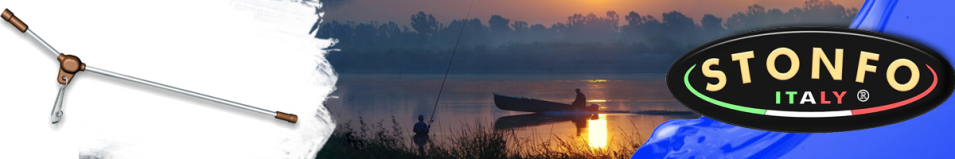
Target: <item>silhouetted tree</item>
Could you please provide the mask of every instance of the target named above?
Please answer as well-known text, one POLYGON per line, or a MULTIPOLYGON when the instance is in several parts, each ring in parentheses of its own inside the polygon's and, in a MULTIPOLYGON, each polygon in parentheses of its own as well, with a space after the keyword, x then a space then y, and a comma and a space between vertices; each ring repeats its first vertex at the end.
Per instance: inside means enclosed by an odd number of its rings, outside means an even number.
POLYGON ((388 22, 380 25, 377 27, 378 37, 378 38, 381 43, 380 45, 395 46, 393 45, 399 44, 401 43, 402 35, 403 33, 396 23, 392 22, 388 22))
POLYGON ((375 26, 378 23, 376 22, 366 24, 364 23, 357 24, 355 27, 355 36, 354 40, 356 45, 367 46, 372 46, 377 45, 377 30, 375 26))
POLYGON ((443 42, 447 48, 451 48, 460 36, 460 44, 464 46, 471 45, 486 45, 488 41, 489 31, 488 27, 482 24, 481 20, 477 18, 471 19, 457 19, 448 24, 446 28, 441 30, 439 34, 441 37, 439 41, 443 42))
POLYGON ((645 40, 650 37, 660 36, 662 30, 660 29, 664 28, 664 24, 663 24, 652 16, 653 15, 642 16, 638 13, 632 11, 624 18, 629 22, 620 29, 623 35, 622 40, 629 42, 641 42, 645 40))
POLYGON ((628 24, 626 25, 633 26, 643 25, 646 20, 646 18, 645 17, 641 17, 639 13, 632 11, 627 15, 626 14, 625 18, 628 22, 628 24))
MULTIPOLYGON (((460 36, 462 47, 487 46, 494 47, 525 43, 591 43, 605 45, 628 46, 640 52, 671 53, 682 52, 701 43, 736 32, 762 28, 792 25, 814 25, 847 26, 859 11, 855 8, 847 9, 828 0, 806 0, 803 6, 786 10, 768 9, 759 5, 751 5, 744 11, 736 13, 725 19, 706 13, 697 26, 692 19, 678 11, 671 11, 662 14, 662 19, 657 19, 651 15, 644 15, 631 11, 622 17, 626 20, 621 27, 620 16, 614 11, 608 11, 602 17, 593 13, 585 14, 575 14, 568 16, 566 21, 547 26, 540 24, 531 25, 524 21, 507 19, 500 15, 492 15, 485 26, 479 18, 453 20, 449 23, 439 23, 433 15, 421 11, 411 15, 411 26, 397 24, 393 22, 382 23, 376 22, 363 23, 331 21, 325 23, 319 18, 308 32, 318 38, 334 38, 338 41, 333 48, 366 49, 451 49, 460 36)), ((316 10, 317 15, 321 10, 316 10)))
POLYGON ((813 25, 838 24, 846 22, 848 19, 849 23, 854 18, 858 11, 856 8, 846 9, 841 5, 835 4, 828 0, 807 0, 802 8, 794 8, 789 10, 790 13, 795 15, 801 23, 813 25))
POLYGON ((510 43, 518 43, 522 42, 533 41, 529 35, 528 37, 528 23, 524 21, 514 21, 511 25, 511 26, 514 30, 510 37, 508 38, 510 43))
POLYGON ((698 27, 694 23, 692 19, 686 16, 679 12, 675 11, 672 11, 668 13, 663 13, 663 22, 666 26, 668 31, 672 33, 682 32, 684 33, 692 31, 698 27))
POLYGON ((428 39, 432 32, 438 29, 438 21, 430 14, 426 14, 420 10, 418 13, 411 16, 411 24, 414 29, 419 35, 419 42, 426 43, 428 39))
POLYGON ((617 32, 618 17, 615 12, 611 11, 607 13, 607 17, 599 17, 592 13, 585 16, 581 14, 576 14, 569 16, 566 25, 561 23, 556 24, 556 27, 563 36, 564 40, 580 42, 600 42, 604 43, 611 42, 615 39, 615 35, 617 32))
POLYGON ((491 31, 497 33, 505 33, 511 31, 511 28, 509 27, 510 21, 510 19, 504 18, 502 16, 498 15, 492 15, 490 19, 488 21, 488 26, 490 30, 491 31))
POLYGON ((510 19, 505 18, 499 15, 492 15, 488 22, 488 27, 492 38, 489 39, 492 44, 500 44, 508 41, 508 39, 512 39, 513 35, 510 35, 513 31, 510 26, 510 19))
POLYGON ((534 24, 529 28, 527 36, 528 36, 527 40, 537 42, 550 42, 560 40, 560 35, 556 28, 548 28, 545 26, 541 24, 534 24))
POLYGON ((610 30, 615 33, 619 30, 619 15, 614 11, 608 11, 606 14, 607 19, 606 20, 608 24, 611 27, 610 30))
POLYGON ((703 18, 701 20, 702 31, 702 35, 704 35, 703 40, 705 41, 714 40, 719 37, 724 36, 725 32, 725 28, 723 28, 722 23, 722 18, 719 18, 711 14, 705 14, 703 18))
POLYGON ((778 9, 773 9, 767 10, 763 7, 759 5, 754 5, 747 7, 747 11, 734 14, 726 20, 725 25, 727 29, 734 32, 745 31, 760 28, 764 28, 784 26, 797 24, 802 25, 846 26, 848 26, 859 10, 855 8, 849 9, 845 9, 842 5, 835 4, 828 0, 809 0, 805 2, 803 7, 795 7, 785 12, 778 9))
POLYGON ((527 30, 528 28, 528 23, 524 21, 515 21, 511 26, 515 31, 519 32, 523 32, 527 30))

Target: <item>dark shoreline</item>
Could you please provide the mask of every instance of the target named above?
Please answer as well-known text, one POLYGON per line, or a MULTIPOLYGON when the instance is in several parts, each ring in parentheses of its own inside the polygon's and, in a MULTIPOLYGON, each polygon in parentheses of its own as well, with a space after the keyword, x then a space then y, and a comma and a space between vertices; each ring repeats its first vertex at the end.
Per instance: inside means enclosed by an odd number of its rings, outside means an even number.
POLYGON ((568 137, 564 137, 553 134, 545 136, 517 137, 513 131, 503 130, 496 130, 488 124, 481 122, 463 127, 459 130, 453 130, 450 135, 436 136, 431 133, 430 142, 421 147, 414 144, 409 130, 404 129, 398 125, 396 119, 392 119, 396 126, 388 127, 382 126, 382 122, 374 123, 366 123, 363 119, 359 119, 357 128, 352 127, 353 122, 339 123, 328 141, 318 153, 316 158, 495 158, 550 159, 573 158, 629 158, 643 143, 647 139, 638 133, 620 133, 623 137, 610 140, 623 140, 625 144, 611 144, 599 149, 591 148, 586 141, 581 141, 568 137))

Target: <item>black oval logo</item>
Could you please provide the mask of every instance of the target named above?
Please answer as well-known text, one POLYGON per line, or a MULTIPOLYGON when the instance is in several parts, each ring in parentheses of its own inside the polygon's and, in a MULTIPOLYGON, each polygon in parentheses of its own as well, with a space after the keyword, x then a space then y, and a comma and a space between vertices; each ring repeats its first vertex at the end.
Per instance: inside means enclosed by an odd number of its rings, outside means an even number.
POLYGON ((675 61, 667 73, 667 85, 674 97, 690 109, 713 119, 740 126, 764 130, 791 132, 833 132, 866 129, 901 122, 928 112, 947 100, 953 90, 955 74, 950 63, 934 51, 918 44, 900 38, 879 33, 852 29, 813 27, 793 27, 757 31, 734 35, 704 44, 688 52, 675 61))

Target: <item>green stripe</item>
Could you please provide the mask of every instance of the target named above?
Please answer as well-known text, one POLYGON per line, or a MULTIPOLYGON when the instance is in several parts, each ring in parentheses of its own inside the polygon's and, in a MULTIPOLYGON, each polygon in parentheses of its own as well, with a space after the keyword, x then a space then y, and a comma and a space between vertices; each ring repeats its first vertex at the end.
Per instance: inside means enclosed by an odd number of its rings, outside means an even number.
POLYGON ((763 115, 765 114, 766 110, 742 106, 737 105, 723 102, 718 100, 713 99, 702 94, 695 90, 690 84, 688 80, 688 77, 690 73, 695 67, 697 65, 693 65, 690 69, 688 69, 684 77, 684 83, 688 90, 695 95, 700 98, 706 101, 719 106, 739 111, 756 114, 763 115))

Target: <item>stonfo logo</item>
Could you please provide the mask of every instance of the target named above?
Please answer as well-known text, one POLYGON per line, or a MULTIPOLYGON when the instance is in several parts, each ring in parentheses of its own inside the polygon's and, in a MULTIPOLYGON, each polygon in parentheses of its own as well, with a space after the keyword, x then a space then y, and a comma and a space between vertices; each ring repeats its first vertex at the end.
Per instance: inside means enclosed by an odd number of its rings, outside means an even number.
POLYGON ((951 64, 937 53, 925 47, 903 39, 883 34, 852 29, 813 27, 794 27, 757 31, 734 35, 699 46, 676 60, 667 73, 667 85, 674 97, 690 109, 713 119, 740 126, 765 130, 789 132, 832 132, 865 129, 896 123, 913 118, 933 109, 949 98, 955 84, 951 64))

